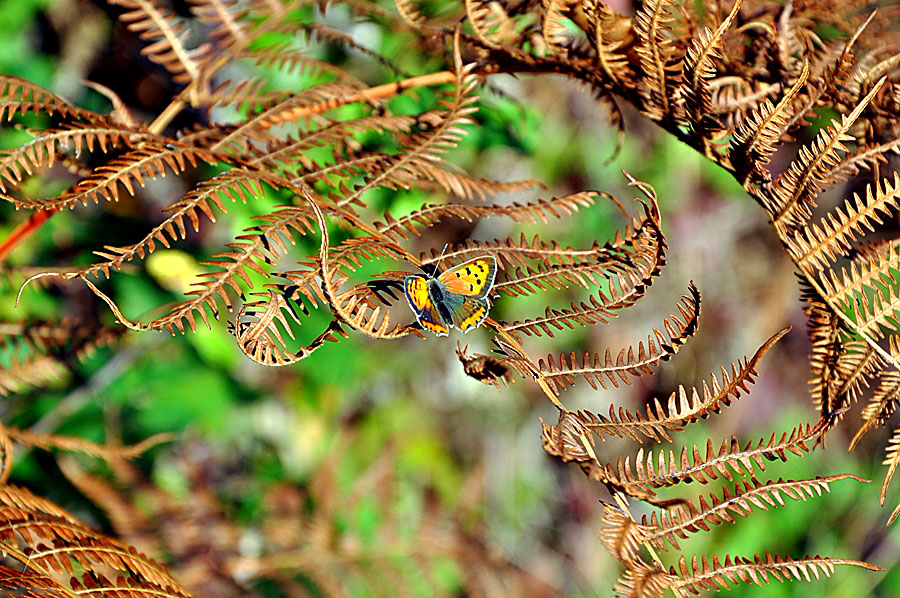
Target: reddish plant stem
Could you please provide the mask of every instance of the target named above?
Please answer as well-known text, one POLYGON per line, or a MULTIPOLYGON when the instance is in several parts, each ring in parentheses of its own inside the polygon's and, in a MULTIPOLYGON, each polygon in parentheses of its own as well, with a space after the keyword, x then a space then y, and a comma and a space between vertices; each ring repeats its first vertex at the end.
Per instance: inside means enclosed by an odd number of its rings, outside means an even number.
POLYGON ((0 245, 0 263, 3 263, 12 251, 22 242, 26 239, 48 220, 57 210, 55 209, 36 211, 24 222, 19 225, 0 245))

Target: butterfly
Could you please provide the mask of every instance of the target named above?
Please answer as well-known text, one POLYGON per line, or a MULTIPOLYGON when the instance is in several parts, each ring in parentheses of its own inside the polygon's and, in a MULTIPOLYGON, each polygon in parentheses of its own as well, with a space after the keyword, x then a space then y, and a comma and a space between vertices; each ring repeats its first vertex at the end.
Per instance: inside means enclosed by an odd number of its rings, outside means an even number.
POLYGON ((490 306, 490 302, 487 296, 493 286, 497 269, 496 259, 492 256, 485 256, 470 260, 447 270, 435 277, 431 276, 411 275, 406 277, 404 283, 405 294, 411 308, 421 326, 439 336, 449 335, 449 328, 456 327, 465 332, 480 325, 487 316, 490 306))

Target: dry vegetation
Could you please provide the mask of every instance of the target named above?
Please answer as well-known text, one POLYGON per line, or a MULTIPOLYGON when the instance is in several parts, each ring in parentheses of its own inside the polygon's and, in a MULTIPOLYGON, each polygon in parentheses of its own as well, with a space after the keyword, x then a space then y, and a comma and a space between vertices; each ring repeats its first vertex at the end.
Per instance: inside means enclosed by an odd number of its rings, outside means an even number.
MULTIPOLYGON (((621 15, 599 1, 465 2, 437 20, 418 2, 399 2, 395 8, 352 2, 358 17, 414 31, 422 47, 447 58, 447 69, 371 87, 340 67, 310 57, 283 40, 315 38, 357 49, 352 37, 315 20, 301 24, 295 14, 304 2, 192 0, 187 20, 152 0, 110 0, 129 29, 140 32, 146 57, 165 68, 180 91, 151 123, 143 123, 114 93, 110 115, 82 109, 28 81, 0 78, 2 119, 25 128, 33 140, 0 156, 0 198, 32 215, 0 248, 3 258, 56 213, 96 204, 103 210, 136 195, 152 179, 181 177, 190 187, 163 208, 157 226, 124 246, 97 242, 93 262, 50 269, 9 269, 9 277, 25 278, 22 294, 38 284, 80 284, 109 307, 117 323, 105 327, 89 314, 79 321, 4 323, 3 339, 28 353, 0 373, 0 389, 9 394, 37 387, 98 347, 117 343, 124 331, 186 334, 225 318, 242 353, 262 365, 302 368, 309 355, 354 336, 386 341, 426 335, 407 309, 398 262, 431 274, 482 255, 496 258, 499 272, 492 292, 513 304, 566 287, 580 289, 581 298, 509 323, 488 317, 481 328, 496 349, 492 356, 456 351, 466 375, 501 389, 515 377, 537 386, 559 411, 559 421, 543 425, 543 450, 564 462, 576 462, 588 478, 609 490, 600 542, 625 568, 614 589, 623 596, 682 596, 731 587, 830 576, 842 565, 879 569, 861 560, 801 555, 685 555, 680 541, 759 511, 826 494, 834 483, 862 478, 849 473, 799 480, 770 479, 767 463, 801 458, 817 447, 857 401, 866 402, 853 446, 870 430, 889 425, 900 394, 896 231, 885 223, 896 217, 900 180, 888 163, 900 143, 900 84, 892 79, 899 56, 891 27, 897 11, 826 2, 642 3, 632 15, 621 15), (713 438, 697 447, 667 448, 685 429, 746 398, 763 357, 788 329, 776 333, 753 354, 641 411, 606 405, 599 392, 652 374, 696 333, 702 297, 694 284, 646 338, 623 348, 567 349, 538 358, 529 342, 577 327, 600 327, 641 300, 667 263, 667 242, 654 189, 628 177, 637 198, 627 203, 593 190, 515 203, 500 200, 502 194, 541 188, 539 181, 503 182, 471 178, 444 159, 473 123, 479 84, 499 74, 565 75, 586 85, 618 126, 625 103, 729 173, 764 211, 796 270, 806 307, 811 345, 809 390, 821 418, 753 442, 713 438), (268 197, 280 201, 205 262, 185 300, 155 315, 130 314, 118 301, 109 279, 204 228, 216 227, 234 203, 261 202, 268 197), (554 237, 552 222, 593 208, 601 201, 620 209, 627 222, 613 235, 573 249, 554 237), (539 235, 457 242, 444 250, 428 241, 447 221, 492 219, 536 225, 539 235), (238 63, 301 70, 319 80, 304 90, 279 90, 265 79, 224 80, 224 68, 238 63), (404 217, 381 212, 372 191, 420 189, 447 200, 418 206, 404 217), (432 109, 415 114, 393 113, 389 99, 426 88, 438 96, 432 109), (585 383, 598 392, 595 410, 567 410, 565 389, 585 383), (596 440, 615 437, 647 444, 621 457, 596 450, 596 440), (74 181, 58 194, 36 197, 27 182, 37 176, 74 181), (815 118, 827 118, 810 142, 794 145, 815 118), (837 206, 824 199, 850 180, 855 186, 837 206), (686 489, 723 480, 730 483, 702 496, 686 489), (650 516, 633 517, 635 502, 653 508, 650 516), (191 126, 172 127, 174 117, 189 112, 191 126), (773 155, 790 151, 785 167, 774 168, 773 155)), ((349 495, 338 492, 326 464, 306 493, 286 486, 272 491, 269 519, 263 520, 264 556, 249 563, 233 552, 233 527, 198 473, 194 502, 175 505, 126 463, 142 451, 6 428, 2 479, 9 475, 12 445, 86 452, 109 462, 118 488, 62 460, 69 478, 107 514, 118 539, 99 534, 53 503, 12 485, 0 490, 0 550, 18 566, 4 568, 0 588, 34 596, 240 596, 246 579, 265 580, 285 595, 341 595, 355 576, 375 594, 401 593, 390 565, 364 567, 358 548, 340 543, 328 522, 363 492, 390 492, 390 470, 376 467, 359 478, 349 495), (204 527, 224 538, 197 561, 190 539, 204 527), (284 537, 277 528, 287 520, 306 537, 284 537), (148 556, 166 554, 174 573, 148 556)), ((434 506, 423 510, 413 544, 403 545, 434 594, 538 593, 528 574, 496 555, 453 516, 434 506), (462 565, 460 585, 442 588, 431 573, 434 560, 449 556, 462 565)), ((900 459, 899 431, 888 444, 882 504, 900 459)))

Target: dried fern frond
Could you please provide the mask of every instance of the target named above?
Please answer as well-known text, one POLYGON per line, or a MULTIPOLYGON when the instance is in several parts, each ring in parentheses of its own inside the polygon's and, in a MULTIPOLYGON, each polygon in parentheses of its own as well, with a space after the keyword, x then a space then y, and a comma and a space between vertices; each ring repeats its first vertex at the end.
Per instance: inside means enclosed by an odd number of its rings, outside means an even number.
POLYGON ((897 201, 900 194, 900 174, 895 173, 893 182, 885 179, 872 187, 867 187, 864 198, 858 194, 847 200, 844 206, 833 209, 817 224, 812 223, 795 233, 788 247, 797 266, 806 271, 821 270, 830 266, 839 256, 847 254, 862 235, 875 230, 876 226, 884 223, 883 219, 895 213, 898 207, 897 201))
POLYGON ((838 164, 846 148, 842 142, 855 139, 847 134, 851 127, 884 83, 883 78, 854 108, 850 113, 842 116, 840 122, 833 121, 831 126, 822 130, 813 143, 800 149, 798 156, 781 176, 775 181, 772 196, 776 202, 770 208, 770 214, 776 227, 782 230, 786 230, 802 226, 810 219, 815 202, 813 198, 824 188, 826 172, 838 164))
POLYGON ((35 355, 21 360, 13 360, 5 367, 0 368, 0 395, 5 396, 21 393, 33 388, 40 388, 52 383, 64 377, 68 370, 62 362, 52 356, 40 355, 35 355))
POLYGON ((77 108, 62 98, 32 83, 10 76, 0 75, 0 122, 9 122, 18 115, 24 115, 30 112, 63 118, 83 120, 89 122, 102 119, 99 115, 90 111, 77 108))
MULTIPOLYGON (((82 570, 95 587, 101 587, 98 577, 112 572, 124 579, 127 575, 129 582, 116 583, 112 591, 122 591, 128 596, 152 593, 160 596, 189 598, 190 594, 173 579, 162 565, 138 552, 132 547, 91 530, 65 511, 23 489, 12 486, 3 486, 0 490, 0 503, 4 507, 0 516, 0 544, 8 557, 17 561, 34 575, 35 583, 40 587, 55 583, 68 588, 73 574, 73 566, 82 570)), ((74 582, 76 588, 82 584, 77 576, 74 582)))
POLYGON ((806 83, 809 75, 809 67, 806 63, 799 76, 777 104, 773 105, 768 99, 764 99, 760 107, 754 111, 736 127, 728 154, 737 179, 746 189, 752 184, 765 184, 772 178, 766 168, 787 126, 788 119, 792 114, 792 106, 794 99, 806 83))
POLYGON ((643 110, 651 120, 673 119, 676 107, 672 104, 673 92, 678 81, 677 74, 673 72, 673 64, 676 58, 676 47, 670 35, 673 18, 670 13, 675 8, 670 0, 652 0, 643 3, 635 15, 634 32, 639 41, 636 47, 643 71, 644 81, 642 92, 644 101, 643 110))
POLYGON ((726 438, 717 450, 709 439, 703 452, 698 446, 684 447, 680 452, 660 450, 658 456, 651 450, 638 449, 632 469, 631 457, 619 458, 615 465, 607 464, 603 466, 608 479, 617 481, 620 486, 640 492, 660 488, 670 487, 689 481, 705 484, 721 478, 731 481, 737 476, 743 477, 753 475, 756 470, 765 472, 765 462, 777 460, 786 461, 789 455, 802 456, 811 450, 809 443, 814 441, 825 424, 825 420, 816 426, 802 425, 780 435, 774 432, 768 441, 764 438, 755 444, 751 441, 742 447, 736 437, 726 438))
POLYGON ((658 566, 650 566, 643 562, 638 562, 633 566, 629 567, 616 582, 613 587, 616 597, 629 598, 637 597, 646 598, 662 598, 677 580, 675 576, 658 566))
POLYGON ((173 144, 162 146, 145 145, 110 161, 106 165, 98 167, 92 176, 80 182, 67 192, 56 198, 19 200, 12 198, 5 198, 18 208, 45 210, 73 209, 79 205, 87 206, 89 202, 98 203, 102 201, 118 201, 122 191, 133 197, 136 187, 144 187, 146 179, 153 180, 160 176, 165 176, 167 171, 176 174, 195 167, 201 162, 212 165, 217 163, 213 155, 206 150, 188 147, 179 147, 173 144))
POLYGON ((604 511, 602 520, 604 525, 601 529, 599 537, 601 544, 612 554, 627 566, 631 568, 638 558, 638 553, 655 531, 652 526, 635 522, 628 514, 623 513, 620 508, 604 503, 603 507, 604 511))
POLYGON ((620 382, 631 385, 630 376, 636 377, 651 373, 651 367, 674 356, 687 339, 695 333, 699 319, 700 299, 699 290, 691 284, 687 294, 682 297, 682 303, 678 305, 680 316, 670 316, 662 322, 665 334, 654 328, 652 335, 648 337, 646 346, 641 340, 635 348, 620 349, 614 361, 611 350, 607 349, 603 358, 598 354, 586 354, 580 363, 573 352, 569 357, 562 353, 557 360, 551 355, 539 361, 538 366, 542 377, 548 382, 555 393, 574 384, 576 377, 583 377, 595 390, 599 387, 606 389, 608 383, 617 388, 620 382))
POLYGON ((668 573, 674 576, 680 574, 680 580, 673 583, 671 587, 697 595, 705 591, 727 589, 742 583, 760 586, 776 581, 811 581, 821 576, 830 577, 835 571, 837 566, 854 566, 873 571, 884 570, 864 562, 854 560, 816 556, 797 559, 775 555, 766 552, 764 556, 756 555, 751 559, 727 556, 721 561, 718 556, 714 556, 711 563, 705 555, 699 560, 695 556, 689 563, 684 556, 679 560, 678 569, 672 567, 668 573))
POLYGON ((121 6, 127 11, 119 17, 130 30, 138 32, 141 39, 150 43, 140 51, 150 60, 166 68, 173 76, 175 83, 185 83, 200 79, 204 62, 208 60, 211 47, 203 44, 189 49, 186 45, 185 22, 179 22, 170 10, 162 7, 152 0, 109 0, 111 4, 121 6))
POLYGON ((716 72, 714 61, 721 58, 722 37, 731 26, 737 16, 743 0, 736 0, 728 15, 714 32, 706 28, 693 40, 684 57, 684 63, 682 67, 683 79, 679 92, 685 103, 685 110, 694 136, 701 139, 708 139, 712 131, 719 128, 712 117, 713 113, 712 96, 709 84, 716 72))
POLYGON ((643 516, 641 523, 643 531, 640 541, 652 543, 659 550, 668 550, 669 546, 676 550, 680 550, 678 539, 687 539, 694 533, 710 531, 711 526, 736 523, 735 516, 750 517, 755 509, 766 510, 785 506, 785 498, 799 502, 830 492, 830 486, 832 482, 848 479, 864 482, 868 481, 849 474, 794 481, 780 478, 776 481, 761 482, 754 477, 737 483, 732 493, 727 486, 720 497, 711 493, 708 499, 701 494, 698 502, 686 501, 672 507, 667 511, 654 512, 650 517, 643 516))
POLYGON ((774 335, 763 344, 751 358, 744 358, 730 365, 730 372, 721 367, 722 382, 712 375, 709 384, 704 380, 699 390, 695 386, 689 393, 682 385, 669 396, 666 407, 656 398, 646 406, 646 415, 611 405, 608 416, 583 410, 575 414, 584 427, 600 437, 626 437, 642 443, 645 437, 657 441, 672 441, 670 433, 682 431, 686 425, 720 412, 723 407, 730 405, 732 399, 740 398, 742 392, 749 392, 748 385, 753 383, 757 374, 756 366, 769 349, 791 329, 787 328, 774 335))
MULTIPOLYGON (((507 12, 505 7, 500 3, 492 1, 476 0, 464 0, 467 19, 479 40, 487 46, 495 48, 506 45, 514 45, 519 37, 516 31, 515 22, 507 12)), ((398 1, 398 5, 403 3, 398 1)))

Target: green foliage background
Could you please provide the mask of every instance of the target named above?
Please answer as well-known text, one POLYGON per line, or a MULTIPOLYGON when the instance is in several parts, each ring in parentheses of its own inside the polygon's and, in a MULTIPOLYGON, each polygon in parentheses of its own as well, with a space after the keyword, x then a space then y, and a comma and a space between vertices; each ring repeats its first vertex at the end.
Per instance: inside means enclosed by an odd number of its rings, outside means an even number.
MULTIPOLYGON (((119 350, 102 350, 52 387, 2 399, 0 417, 10 425, 101 441, 117 429, 125 443, 137 442, 157 432, 177 432, 176 446, 200 438, 223 465, 216 490, 238 522, 256 521, 265 490, 278 482, 304 484, 326 456, 340 447, 339 478, 345 487, 383 452, 391 451, 400 483, 395 507, 416 512, 424 488, 453 510, 468 487, 482 493, 478 505, 490 536, 520 566, 533 572, 560 596, 606 596, 620 569, 596 539, 604 491, 591 485, 578 470, 558 464, 540 450, 539 417, 555 422, 555 409, 525 380, 500 393, 465 377, 454 355, 456 337, 377 344, 356 338, 326 348, 294 367, 268 370, 243 358, 221 321, 210 329, 172 338, 160 333, 127 336, 119 350), (351 428, 350 443, 338 441, 351 428)), ((762 363, 761 377, 751 393, 708 424, 695 426, 681 441, 717 443, 732 432, 745 441, 784 431, 815 417, 807 398, 804 323, 790 265, 758 210, 728 176, 632 114, 627 114, 625 144, 611 163, 617 137, 592 99, 561 78, 492 80, 504 95, 485 92, 477 122, 451 159, 473 175, 509 180, 535 178, 549 184, 545 197, 594 188, 630 199, 621 168, 654 186, 660 198, 670 264, 645 301, 608 327, 561 333, 556 341, 536 340, 537 354, 588 347, 625 347, 662 323, 692 279, 704 294, 700 333, 656 378, 603 393, 579 387, 562 396, 567 406, 605 412, 611 402, 635 408, 654 396, 664 398, 679 384, 691 386, 754 348, 787 323, 795 329, 762 363)), ((846 568, 825 582, 735 588, 731 596, 891 596, 900 591, 899 545, 877 501, 877 484, 835 483, 831 496, 755 516, 683 543, 685 554, 818 554, 865 559, 890 569, 884 576, 846 568)), ((51 13, 77 10, 107 41, 123 33, 96 4, 71 0, 5 0, 0 3, 0 72, 41 84, 83 106, 98 109, 109 102, 73 82, 75 59, 51 13)), ((49 265, 93 238, 110 245, 144 222, 149 210, 124 202, 114 216, 83 218, 81 210, 58 215, 12 257, 12 263, 49 265)), ((190 269, 219 248, 220 238, 201 234, 174 252, 158 253, 146 271, 118 277, 115 290, 125 313, 136 314, 179 297, 169 274, 190 269)), ((846 456, 846 434, 830 435, 828 449, 772 466, 771 477, 800 478, 849 472, 880 481, 879 448, 886 439, 873 437, 851 457, 846 456)), ((108 524, 68 483, 47 454, 19 455, 12 478, 102 527, 108 524)), ((361 42, 416 75, 441 69, 440 60, 405 51, 408 35, 354 22, 337 6, 328 13, 329 24, 353 32, 361 42)), ((621 223, 614 208, 605 205, 552 225, 550 237, 575 246, 606 240, 621 223)), ((15 288, 5 289, 0 308, 5 321, 72 313, 87 296, 27 291, 14 309, 15 288)), ((139 461, 158 487, 177 496, 189 491, 184 471, 168 455, 177 447, 161 446, 139 461)), ((394 75, 343 49, 321 45, 316 49, 375 85, 394 75)), ((376 508, 364 501, 357 512, 347 513, 344 525, 365 541, 382 520, 376 508)), ((107 84, 117 60, 97 51, 76 75, 107 84)), ((383 208, 398 216, 427 198, 421 193, 384 193, 383 208)), ((238 204, 229 214, 230 231, 242 230, 262 207, 238 204)), ((152 82, 139 81, 135 90, 116 89, 125 99, 141 97, 152 119, 152 82)), ((472 231, 462 228, 445 231, 446 238, 421 240, 423 250, 459 240, 472 231)), ((25 216, 3 205, 0 233, 4 238, 25 216)), ((429 91, 393 100, 416 110, 434 100, 429 91)), ((543 303, 564 304, 576 295, 535 296, 529 312, 543 311, 543 303)), ((634 453, 629 445, 607 442, 599 448, 614 455, 634 453)), ((489 350, 477 331, 461 339, 482 353, 489 350)), ((22 133, 6 129, 0 139, 3 148, 16 146, 22 133)), ((500 299, 491 314, 497 319, 518 319, 500 299)), ((503 237, 519 231, 477 228, 479 238, 503 237)), ((163 202, 165 189, 151 184, 147 195, 163 202)), ((115 50, 136 56, 138 45, 115 50)), ((104 309, 86 308, 111 321, 104 309)))

